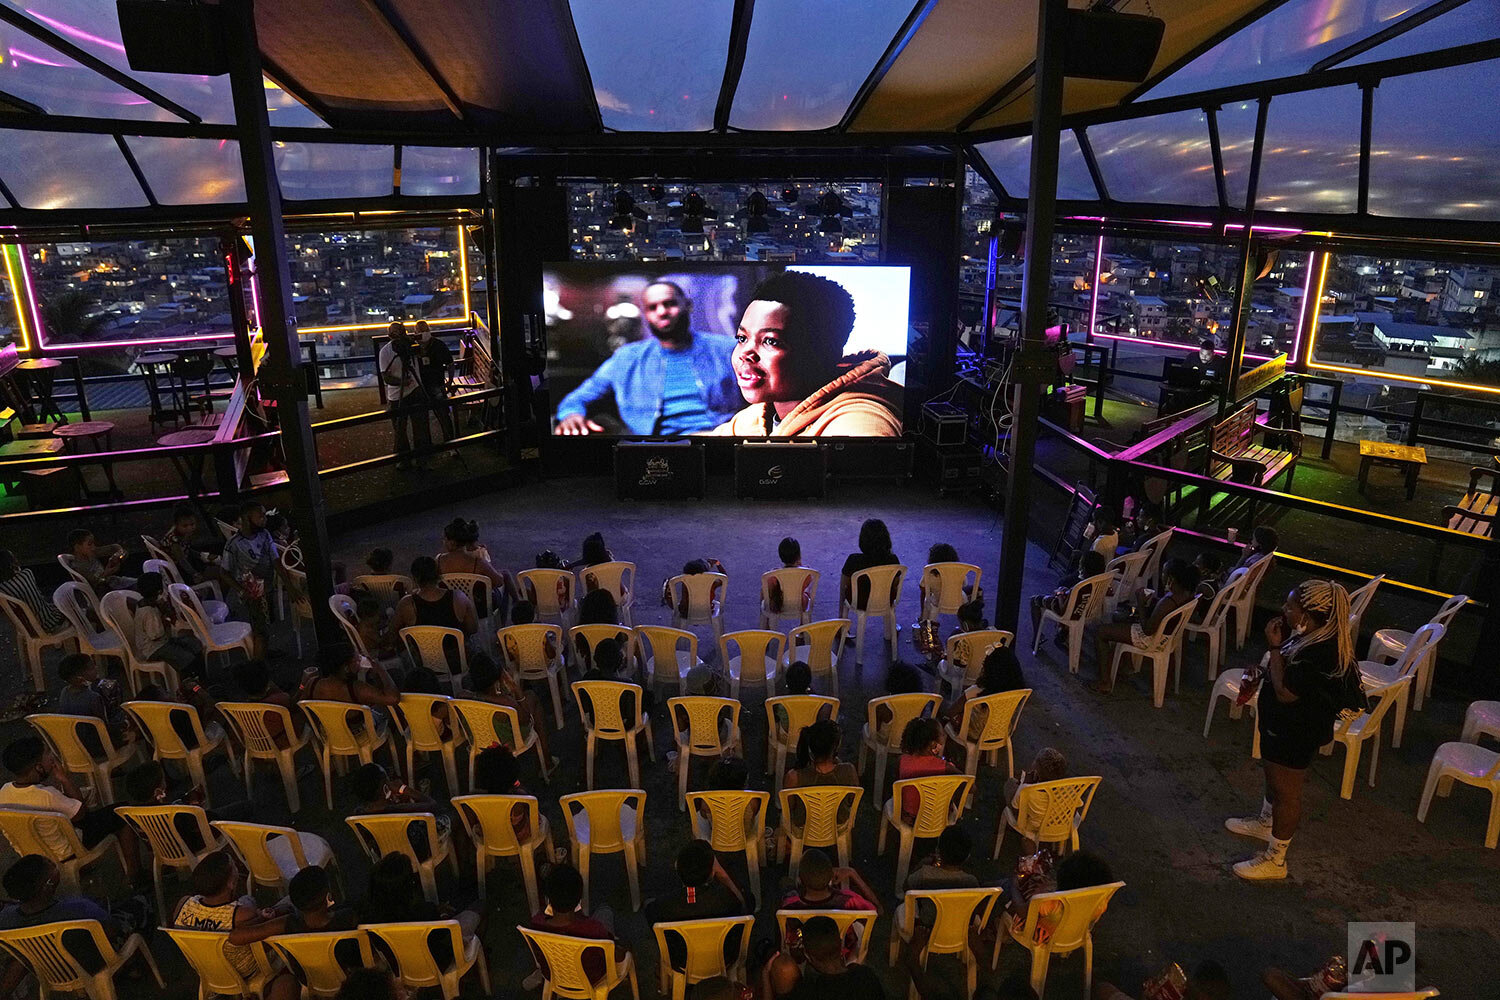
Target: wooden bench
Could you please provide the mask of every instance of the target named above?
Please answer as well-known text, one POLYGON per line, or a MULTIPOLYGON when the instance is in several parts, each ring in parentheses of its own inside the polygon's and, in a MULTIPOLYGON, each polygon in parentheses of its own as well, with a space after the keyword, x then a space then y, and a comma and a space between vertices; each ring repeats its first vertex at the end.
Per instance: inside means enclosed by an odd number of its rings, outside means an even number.
POLYGON ((1285 489, 1290 490, 1296 462, 1301 452, 1301 433, 1291 429, 1269 427, 1258 420, 1256 402, 1251 400, 1224 420, 1213 425, 1210 448, 1209 473, 1215 478, 1262 487, 1269 486, 1282 472, 1286 474, 1285 489), (1264 439, 1267 434, 1278 438, 1291 447, 1286 449, 1268 446, 1264 439), (1262 440, 1257 443, 1257 434, 1262 440))
POLYGON ((486 331, 480 328, 463 333, 451 380, 451 402, 455 410, 455 418, 464 410, 473 410, 478 424, 488 430, 497 425, 500 409, 499 397, 490 396, 474 400, 465 399, 466 394, 481 392, 497 387, 499 383, 497 370, 490 351, 486 331))
POLYGON ((1447 505, 1442 509, 1448 528, 1483 537, 1492 537, 1495 520, 1500 517, 1500 490, 1496 487, 1500 478, 1500 469, 1472 467, 1467 492, 1457 505, 1447 505), (1479 481, 1483 478, 1489 479, 1482 489, 1479 481))

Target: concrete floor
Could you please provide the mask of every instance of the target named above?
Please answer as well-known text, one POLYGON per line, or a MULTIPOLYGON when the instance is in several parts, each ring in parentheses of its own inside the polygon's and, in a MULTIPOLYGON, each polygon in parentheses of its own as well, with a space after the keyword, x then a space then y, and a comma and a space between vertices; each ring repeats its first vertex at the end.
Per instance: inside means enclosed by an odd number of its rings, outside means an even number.
MULTIPOLYGON (((1457 998, 1494 995, 1489 963, 1500 950, 1500 856, 1481 845, 1488 803, 1481 792, 1463 788, 1435 804, 1426 826, 1415 823, 1415 807, 1432 750, 1458 733, 1464 705, 1441 696, 1409 720, 1402 749, 1382 751, 1377 788, 1369 788, 1362 768, 1352 802, 1337 797, 1343 751, 1315 763, 1306 790, 1306 819, 1290 850, 1291 878, 1281 883, 1247 885, 1228 871, 1253 845, 1222 830, 1223 818, 1257 808, 1262 793, 1259 766, 1249 758, 1250 722, 1230 722, 1221 705, 1210 738, 1201 736, 1207 689, 1200 651, 1192 653, 1182 690, 1154 710, 1142 676, 1130 677, 1107 699, 1089 692, 1048 644, 1033 658, 1026 624, 1022 662, 1035 693, 1018 729, 1016 760, 1021 767, 1044 745, 1063 750, 1074 774, 1100 774, 1105 779, 1081 835, 1085 847, 1105 858, 1125 885, 1096 934, 1096 974, 1136 991, 1142 978, 1166 963, 1217 959, 1229 968, 1237 996, 1258 997, 1257 970, 1271 962, 1305 973, 1343 948, 1348 920, 1416 921, 1420 979, 1457 998)), ((544 547, 573 558, 585 533, 602 529, 615 556, 639 563, 637 623, 669 623, 668 611, 653 601, 661 581, 694 556, 718 557, 731 575, 725 618, 730 629, 757 625, 758 574, 775 564, 775 543, 787 533, 800 538, 806 563, 825 572, 816 614, 833 615, 838 570, 865 516, 883 517, 907 565, 920 566, 931 543, 945 540, 993 575, 1003 521, 987 506, 887 484, 838 488, 822 503, 775 505, 735 501, 721 491, 707 501, 678 504, 618 503, 604 478, 552 481, 407 515, 337 537, 335 556, 354 567, 374 544, 394 548, 399 564, 437 549, 441 525, 457 513, 479 519, 483 540, 500 564, 523 569, 544 547)), ((674 808, 675 780, 664 764, 670 729, 664 717, 657 724, 658 762, 644 770, 650 858, 644 873, 646 898, 675 886, 670 862, 687 835, 685 816, 674 808)), ((529 967, 513 927, 526 914, 514 868, 501 864, 494 880, 487 942, 496 995, 515 996, 529 967)), ((655 991, 655 948, 643 917, 631 913, 623 866, 615 857, 595 861, 594 901, 614 908, 620 933, 636 947, 643 991, 655 991)), ((355 897, 361 896, 368 866, 341 820, 353 803, 347 792, 337 792, 333 814, 324 809, 319 777, 302 781, 303 809, 295 824, 331 837, 355 897)), ((1003 773, 982 767, 979 804, 964 820, 977 844, 974 870, 986 881, 999 882, 1015 864, 1017 841, 1010 837, 1000 861, 989 861, 1003 773)), ((865 700, 882 692, 887 653, 872 640, 862 670, 847 653, 840 674, 846 756, 853 760, 865 700)), ((854 865, 880 892, 887 910, 893 902, 894 852, 876 856, 877 814, 866 804, 856 827, 854 865)), ((550 788, 540 788, 528 765, 526 777, 546 800, 583 787, 581 726, 570 705, 566 729, 552 741, 564 764, 550 788)), ((746 691, 745 738, 751 764, 763 759, 764 719, 756 692, 746 691)), ((269 770, 256 789, 256 815, 274 823, 291 819, 269 770)), ((1048 995, 1074 998, 1082 992, 1081 959, 1054 963, 1048 995)), ((889 923, 880 920, 870 962, 896 997, 906 986, 882 957, 889 923)), ((623 754, 605 748, 599 758, 599 787, 626 784, 623 754)), ((770 866, 756 932, 772 934, 775 888, 786 869, 770 866)), ((1031 546, 1027 590, 1051 587, 1044 551, 1031 546)), ((227 769, 219 766, 211 776, 216 797, 229 801, 244 794, 227 769)), ((999 976, 1026 968, 1025 950, 1012 945, 1002 950, 999 976)), ((442 876, 448 899, 473 897, 472 868, 463 880, 442 876)), ((904 626, 917 617, 915 587, 908 586, 898 617, 904 626)), ((189 997, 192 978, 178 974, 166 992, 189 997)), ((290 657, 277 669, 290 682, 298 670, 290 657)), ((555 805, 544 805, 556 832, 564 829, 555 805)), ((899 654, 910 658, 909 628, 902 628, 899 654)), ((119 875, 105 866, 104 885, 118 889, 119 875)), ((20 725, 0 726, 0 738, 15 738, 20 725)), ((754 765, 751 784, 770 787, 754 765)), ((14 649, 4 646, 2 662, 14 664, 14 649)), ((1416 623, 1371 620, 1366 627, 1416 623)))

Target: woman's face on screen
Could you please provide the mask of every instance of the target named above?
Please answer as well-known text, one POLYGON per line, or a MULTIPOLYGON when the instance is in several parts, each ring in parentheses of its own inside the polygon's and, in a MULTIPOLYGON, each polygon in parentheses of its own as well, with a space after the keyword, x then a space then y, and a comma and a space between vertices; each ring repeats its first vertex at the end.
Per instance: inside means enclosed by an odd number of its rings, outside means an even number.
POLYGON ((789 347, 787 325, 789 310, 783 303, 755 299, 747 306, 735 336, 737 346, 733 352, 732 363, 741 393, 748 403, 783 402, 802 398, 801 381, 795 374, 797 354, 789 347))

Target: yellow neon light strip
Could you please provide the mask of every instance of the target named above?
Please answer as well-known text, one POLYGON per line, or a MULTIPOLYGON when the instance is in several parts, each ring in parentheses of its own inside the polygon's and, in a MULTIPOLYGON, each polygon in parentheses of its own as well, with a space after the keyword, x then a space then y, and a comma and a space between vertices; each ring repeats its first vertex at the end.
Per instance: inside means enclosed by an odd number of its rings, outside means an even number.
POLYGON ((1313 314, 1313 327, 1310 333, 1305 364, 1308 368, 1360 375, 1379 381, 1386 380, 1423 385, 1438 385, 1467 390, 1500 395, 1500 386, 1474 384, 1423 376, 1413 376, 1396 373, 1380 373, 1375 370, 1342 365, 1317 362, 1313 360, 1317 330, 1317 321, 1331 253, 1324 252, 1315 308, 1313 314))
MULTIPOLYGON (((1321 312, 1321 302, 1326 285, 1326 275, 1331 254, 1325 251, 1320 253, 1316 252, 1321 258, 1321 264, 1316 293, 1313 297, 1313 301, 1311 317, 1311 325, 1307 330, 1309 335, 1306 339, 1308 345, 1305 362, 1312 363, 1314 341, 1318 328, 1318 322, 1321 312)), ((1304 311, 1308 304, 1304 303, 1304 311)))
POLYGON ((4 257, 6 274, 16 311, 22 343, 21 350, 26 353, 31 350, 31 342, 29 330, 26 323, 22 301, 23 297, 21 286, 17 279, 12 258, 12 247, 15 253, 19 253, 19 246, 15 244, 7 244, 0 248, 0 256, 4 257))
POLYGON ((466 322, 471 318, 469 283, 466 244, 467 240, 465 228, 461 222, 457 230, 461 277, 461 285, 464 310, 464 318, 466 322))

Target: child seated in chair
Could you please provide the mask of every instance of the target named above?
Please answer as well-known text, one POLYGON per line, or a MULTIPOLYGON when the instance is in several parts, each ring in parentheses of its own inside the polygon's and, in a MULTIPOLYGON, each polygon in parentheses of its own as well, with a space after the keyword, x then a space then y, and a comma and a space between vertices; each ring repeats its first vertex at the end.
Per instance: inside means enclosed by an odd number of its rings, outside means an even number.
MULTIPOLYGON (((789 536, 782 539, 778 546, 778 554, 782 569, 802 568, 800 542, 796 539, 789 536)), ((773 578, 767 587, 768 610, 774 614, 782 614, 785 602, 778 579, 773 578)), ((813 580, 812 576, 808 574, 802 591, 800 611, 805 614, 810 610, 811 602, 810 590, 813 580)))

